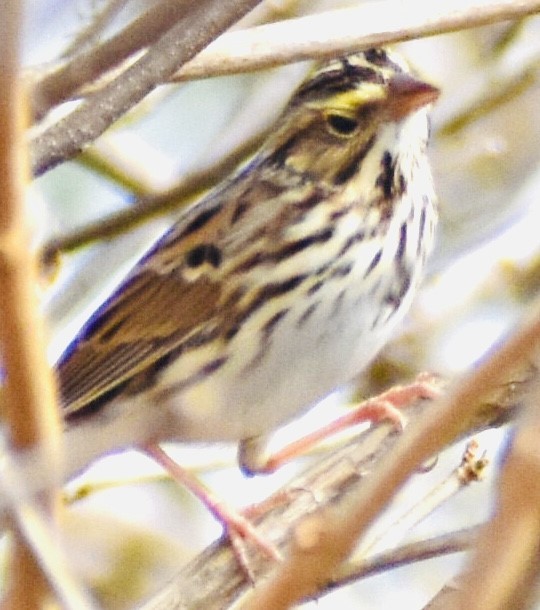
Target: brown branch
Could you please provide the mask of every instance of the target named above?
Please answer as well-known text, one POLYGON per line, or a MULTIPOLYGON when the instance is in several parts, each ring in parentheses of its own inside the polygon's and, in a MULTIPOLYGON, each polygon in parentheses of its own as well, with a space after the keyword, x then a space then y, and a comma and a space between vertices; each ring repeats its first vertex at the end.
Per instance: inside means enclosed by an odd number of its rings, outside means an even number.
POLYGON ((461 586, 457 594, 456 607, 474 610, 497 610, 510 607, 515 608, 530 607, 526 601, 535 589, 538 575, 538 553, 540 549, 540 455, 538 451, 538 440, 540 436, 540 412, 538 408, 540 397, 540 386, 537 385, 535 393, 528 400, 527 411, 520 420, 520 424, 502 468, 497 503, 497 510, 480 535, 478 545, 461 580, 461 586))
POLYGON ((98 137, 116 120, 142 99, 159 84, 167 81, 176 70, 216 37, 256 5, 261 0, 203 0, 195 4, 190 2, 190 12, 168 29, 145 54, 118 77, 110 82, 102 89, 92 94, 72 113, 34 138, 32 144, 32 167, 34 175, 39 175, 81 151, 83 147, 98 137))
POLYGON ((42 249, 41 258, 43 264, 47 265, 54 261, 59 253, 72 251, 98 240, 111 238, 130 230, 148 220, 164 213, 179 210, 190 203, 204 192, 226 176, 238 165, 240 161, 256 150, 265 134, 258 134, 253 137, 207 168, 184 175, 177 183, 163 192, 139 197, 129 208, 122 210, 72 232, 50 240, 42 249))
MULTIPOLYGON (((22 7, 16 0, 6 0, 0 27, 0 160, 0 340, 5 378, 2 389, 2 407, 10 444, 19 450, 37 447, 42 449, 51 469, 57 464, 60 429, 53 378, 46 360, 44 347, 45 341, 43 323, 37 312, 36 291, 36 263, 29 249, 29 236, 24 213, 25 186, 28 178, 25 160, 23 102, 24 98, 19 71, 19 58, 18 54, 22 7)), ((46 593, 46 585, 41 572, 23 538, 17 532, 11 565, 10 586, 7 596, 6 608, 39 608, 46 593)), ((41 500, 45 511, 54 512, 55 496, 50 493, 42 495, 41 500)))
POLYGON ((536 0, 519 1, 511 0, 472 1, 468 0, 430 3, 409 1, 407 5, 395 0, 385 0, 376 2, 367 2, 356 8, 341 9, 260 26, 224 34, 188 63, 174 77, 175 82, 227 74, 252 71, 307 59, 322 59, 374 46, 378 46, 467 29, 517 18, 536 13, 540 10, 540 2, 536 0))
MULTIPOLYGON (((287 555, 295 539, 309 540, 308 532, 322 532, 332 538, 333 534, 327 530, 326 515, 329 508, 353 496, 373 482, 377 466, 391 459, 396 445, 402 442, 402 437, 387 425, 380 425, 358 434, 344 446, 328 454, 317 457, 313 465, 258 507, 256 523, 259 532, 278 547, 282 554, 287 555), (309 521, 318 523, 316 528, 309 527, 309 521)), ((222 541, 211 546, 181 570, 172 583, 145 605, 142 610, 157 610, 180 608, 216 610, 226 608, 246 596, 257 595, 276 566, 257 555, 250 556, 250 564, 257 578, 255 588, 248 583, 227 543, 222 541)), ((483 417, 475 419, 467 433, 498 425, 512 417, 529 387, 531 377, 527 374, 512 384, 503 386, 478 408, 483 417)), ((421 419, 437 417, 437 405, 425 400, 407 409, 408 426, 415 429, 421 419)), ((310 593, 314 596, 323 593, 339 572, 328 573, 319 580, 317 590, 310 593)), ((317 570, 321 556, 314 551, 307 571, 317 570)), ((342 529, 348 526, 344 519, 340 524, 342 529)), ((259 605, 265 609, 273 606, 259 605)))
POLYGON ((59 103, 68 99, 81 87, 92 82, 114 67, 118 65, 138 51, 147 47, 156 42, 175 24, 186 17, 189 11, 189 4, 184 0, 162 0, 127 26, 120 32, 101 44, 78 54, 72 59, 37 82, 33 88, 32 97, 33 113, 38 119, 59 103))
MULTIPOLYGON (((456 3, 430 6, 422 4, 422 10, 414 10, 414 5, 404 12, 403 5, 393 0, 388 0, 353 8, 336 10, 224 34, 174 75, 172 80, 179 81, 257 70, 311 58, 324 58, 366 47, 392 43, 464 29, 521 17, 540 10, 538 2, 521 2, 498 0, 487 5, 482 1, 472 5, 470 1, 460 7, 456 3), (395 23, 389 21, 395 15, 395 23)), ((80 89, 140 50, 152 44, 174 20, 182 15, 185 8, 182 3, 165 0, 113 37, 48 74, 36 83, 34 93, 36 111, 42 115, 60 102, 69 99, 80 89)))
MULTIPOLYGON (((155 87, 170 80, 181 65, 186 62, 244 12, 256 4, 255 0, 237 3, 235 17, 218 27, 210 14, 213 10, 221 18, 228 9, 208 0, 202 4, 213 9, 192 6, 191 13, 180 17, 181 8, 174 5, 178 22, 163 35, 164 27, 173 23, 165 17, 172 8, 171 0, 165 0, 154 9, 161 18, 151 19, 147 26, 145 15, 108 42, 88 52, 86 60, 82 55, 36 84, 36 107, 47 109, 70 96, 124 58, 154 42, 142 58, 127 68, 101 89, 91 94, 78 109, 34 139, 35 150, 33 165, 34 173, 39 174, 77 153, 155 87)), ((540 0, 478 2, 474 5, 462 2, 439 6, 422 4, 422 11, 403 10, 402 4, 391 0, 348 9, 258 27, 225 35, 203 54, 192 60, 176 75, 177 79, 198 78, 254 70, 309 58, 322 58, 363 48, 468 28, 524 16, 540 11, 540 0)))
POLYGON ((327 594, 339 587, 345 586, 367 577, 385 572, 389 570, 434 558, 465 551, 472 547, 477 541, 480 526, 472 526, 472 527, 412 543, 405 544, 389 551, 382 552, 364 560, 347 563, 338 572, 334 579, 320 591, 321 595, 327 594))
POLYGON ((530 370, 528 360, 537 348, 540 338, 540 298, 534 309, 534 315, 509 339, 492 352, 477 369, 466 375, 448 396, 428 416, 421 418, 417 425, 408 427, 390 454, 374 468, 370 478, 340 503, 305 520, 296 535, 288 559, 278 571, 256 591, 246 608, 287 608, 299 600, 315 594, 321 583, 328 579, 350 553, 356 542, 375 518, 418 467, 442 448, 453 442, 467 430, 474 429, 485 416, 486 405, 490 405, 493 393, 505 387, 510 391, 516 370, 530 370))
MULTIPOLYGON (((71 99, 83 89, 129 58, 152 44, 179 19, 184 16, 191 6, 187 0, 161 0, 119 32, 90 49, 81 50, 80 45, 86 45, 95 38, 112 14, 124 5, 127 0, 109 0, 100 12, 95 15, 91 23, 75 39, 66 50, 62 56, 73 56, 44 75, 38 76, 34 83, 32 100, 34 116, 38 120, 59 103, 71 99)), ((258 10, 251 13, 242 21, 276 20, 280 11, 270 5, 259 5, 258 10)))

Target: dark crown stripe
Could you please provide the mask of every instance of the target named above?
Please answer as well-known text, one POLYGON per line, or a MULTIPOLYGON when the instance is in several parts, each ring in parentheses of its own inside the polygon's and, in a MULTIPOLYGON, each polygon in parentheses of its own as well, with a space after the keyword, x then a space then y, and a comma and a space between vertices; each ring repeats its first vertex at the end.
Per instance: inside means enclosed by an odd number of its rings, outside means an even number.
POLYGON ((308 98, 320 99, 329 95, 344 92, 353 89, 362 83, 368 82, 373 83, 384 83, 384 76, 378 71, 370 67, 354 65, 343 59, 341 68, 324 70, 317 74, 303 86, 299 89, 295 98, 303 102, 308 98))

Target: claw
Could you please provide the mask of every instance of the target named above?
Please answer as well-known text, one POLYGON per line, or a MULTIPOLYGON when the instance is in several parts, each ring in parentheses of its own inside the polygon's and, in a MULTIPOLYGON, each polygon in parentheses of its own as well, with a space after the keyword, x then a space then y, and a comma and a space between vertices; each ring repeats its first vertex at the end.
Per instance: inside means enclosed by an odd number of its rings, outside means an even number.
MULTIPOLYGON (((406 419, 400 410, 418 399, 434 399, 438 397, 440 392, 435 382, 438 377, 429 373, 421 373, 416 378, 414 382, 408 385, 396 386, 377 396, 360 403, 354 410, 316 431, 288 445, 278 452, 264 460, 261 459, 262 452, 260 442, 254 443, 257 459, 252 461, 256 464, 255 472, 267 474, 273 472, 285 463, 305 453, 315 445, 325 439, 356 424, 367 421, 378 422, 388 420, 400 431, 405 427, 406 419)), ((251 448, 248 444, 241 454, 251 455, 251 448)), ((252 465, 249 466, 253 473, 252 465)))
POLYGON ((253 574, 248 562, 245 551, 242 545, 242 540, 251 541, 261 552, 272 560, 280 562, 282 558, 277 548, 257 532, 256 528, 240 513, 227 505, 213 494, 200 480, 168 456, 158 444, 147 444, 139 448, 145 453, 164 468, 172 478, 184 486, 200 500, 223 526, 225 531, 229 538, 234 553, 248 580, 253 583, 253 574))

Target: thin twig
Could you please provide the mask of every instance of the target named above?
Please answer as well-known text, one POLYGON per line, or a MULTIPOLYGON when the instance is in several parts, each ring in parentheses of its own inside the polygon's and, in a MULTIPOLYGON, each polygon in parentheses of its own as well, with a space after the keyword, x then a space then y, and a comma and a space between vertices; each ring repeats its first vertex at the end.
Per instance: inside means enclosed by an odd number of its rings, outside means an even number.
POLYGON ((410 564, 467 550, 476 542, 481 526, 477 525, 468 528, 416 542, 404 544, 396 548, 382 552, 362 560, 350 562, 344 565, 330 583, 319 592, 325 594, 332 592, 337 588, 350 584, 364 578, 410 564))
POLYGON ((94 43, 110 22, 122 9, 130 0, 108 0, 101 8, 92 14, 90 21, 73 39, 61 55, 64 59, 80 53, 84 49, 94 43))
MULTIPOLYGON (((419 0, 406 5, 395 0, 373 2, 354 9, 345 9, 226 34, 203 54, 191 61, 175 75, 177 79, 189 79, 254 70, 309 58, 322 58, 369 47, 443 33, 521 17, 540 11, 540 0, 483 0, 471 5, 469 0, 461 0, 442 6, 436 3, 429 5, 419 0)), ((204 45, 197 36, 197 44, 190 43, 188 23, 198 21, 198 11, 194 10, 165 35, 138 60, 101 89, 93 93, 78 109, 34 139, 34 173, 39 174, 77 153, 86 144, 92 141, 124 113, 156 86, 169 81, 180 65, 196 54, 204 45), (178 46, 190 51, 178 53, 178 46)), ((62 100, 90 80, 88 71, 80 84, 54 84, 55 75, 48 76, 50 87, 59 89, 62 100)), ((37 86, 36 99, 50 96, 38 92, 48 87, 42 83, 37 86)), ((215 37, 218 27, 211 36, 205 37, 205 43, 215 37)))
MULTIPOLYGON (((369 2, 357 8, 339 9, 224 34, 181 69, 171 80, 178 81, 251 71, 311 58, 324 58, 366 47, 396 42, 453 31, 520 17, 539 11, 540 5, 535 2, 515 2, 507 0, 489 2, 464 0, 459 3, 427 5, 423 0, 409 0, 406 6, 395 0, 385 0, 381 2, 369 2)), ((69 99, 81 88, 138 51, 154 42, 165 26, 170 26, 175 16, 166 13, 174 8, 168 0, 151 10, 114 37, 44 77, 35 86, 36 105, 42 113, 61 101, 69 99)))
POLYGON ((472 610, 499 610, 503 608, 523 608, 531 606, 525 602, 536 587, 540 541, 540 453, 538 449, 538 439, 540 435, 540 412, 538 408, 540 397, 540 385, 527 402, 527 409, 522 418, 502 468, 497 503, 497 510, 489 523, 483 529, 477 545, 461 580, 456 607, 472 610))
POLYGON ((92 94, 72 113, 37 136, 32 143, 32 167, 34 175, 39 175, 81 151, 84 146, 98 137, 116 120, 142 99, 159 84, 167 80, 184 63, 257 4, 260 0, 205 0, 191 5, 190 13, 179 20, 137 61, 120 76, 109 83, 103 89, 92 94))
POLYGON ((388 526, 382 534, 361 544, 360 549, 355 552, 363 556, 368 556, 373 553, 373 549, 382 548, 390 546, 390 541, 400 540, 405 534, 413 529, 417 524, 459 492, 463 490, 473 482, 477 482, 481 480, 489 461, 482 455, 478 457, 478 444, 474 439, 468 442, 460 464, 451 472, 449 476, 417 500, 411 508, 401 513, 396 520, 388 526))
POLYGON ((94 81, 112 68, 118 65, 138 51, 152 45, 175 24, 186 16, 188 9, 185 1, 171 0, 162 0, 125 27, 123 30, 102 43, 78 54, 59 68, 48 74, 35 83, 32 94, 33 113, 38 119, 59 103, 68 99, 81 87, 94 81))
POLYGON ((365 3, 358 7, 336 10, 224 34, 183 67, 173 78, 177 81, 258 70, 305 59, 322 59, 357 50, 467 29, 517 18, 540 11, 540 0, 456 0, 444 3, 437 2, 427 3, 423 0, 409 0, 405 3, 397 0, 383 0, 365 3))
MULTIPOLYGON (((91 49, 80 49, 80 44, 95 35, 112 12, 117 10, 117 5, 123 5, 127 0, 110 0, 100 14, 96 15, 89 27, 82 32, 73 42, 63 56, 70 54, 75 56, 55 67, 45 74, 35 80, 32 99, 35 119, 43 117, 49 110, 62 102, 73 98, 81 89, 102 77, 109 71, 140 51, 147 48, 152 44, 179 19, 189 11, 190 3, 185 0, 161 0, 110 38, 97 44, 91 49)), ((275 7, 263 4, 258 7, 259 11, 253 11, 241 21, 252 21, 251 16, 257 21, 266 20, 275 21, 277 17, 275 7)))
POLYGON ((163 192, 140 197, 128 208, 112 214, 105 218, 51 240, 42 248, 41 259, 43 264, 47 265, 54 261, 59 253, 73 251, 97 240, 110 238, 125 232, 158 215, 181 209, 233 170, 240 161, 256 150, 264 134, 259 135, 247 141, 211 166, 199 171, 193 172, 184 176, 174 185, 163 192))

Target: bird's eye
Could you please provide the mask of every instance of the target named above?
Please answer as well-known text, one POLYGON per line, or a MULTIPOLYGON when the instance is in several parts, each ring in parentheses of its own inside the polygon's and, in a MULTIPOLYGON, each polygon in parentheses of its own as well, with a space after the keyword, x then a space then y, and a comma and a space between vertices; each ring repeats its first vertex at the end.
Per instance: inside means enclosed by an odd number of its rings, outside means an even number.
POLYGON ((347 137, 353 135, 353 134, 358 126, 358 122, 355 118, 345 115, 332 112, 326 115, 326 122, 330 132, 341 137, 347 137))

